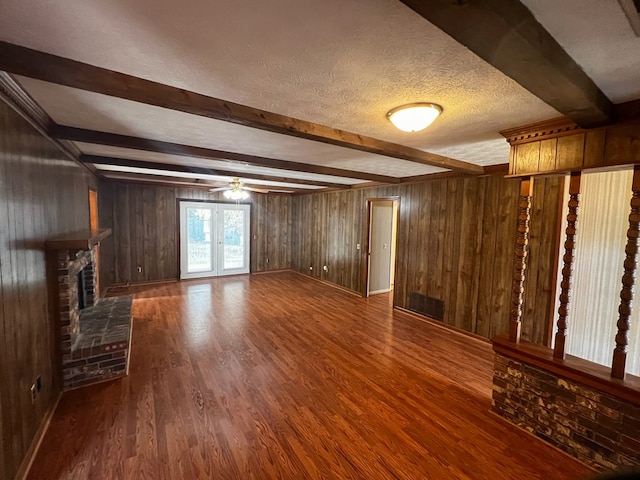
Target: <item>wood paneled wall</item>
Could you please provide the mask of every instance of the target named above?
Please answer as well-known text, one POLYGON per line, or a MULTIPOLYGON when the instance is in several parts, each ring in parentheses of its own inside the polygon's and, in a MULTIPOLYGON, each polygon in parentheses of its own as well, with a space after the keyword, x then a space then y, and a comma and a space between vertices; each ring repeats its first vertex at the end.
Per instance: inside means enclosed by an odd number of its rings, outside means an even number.
POLYGON ((14 477, 47 410, 52 406, 60 391, 60 371, 54 339, 54 326, 56 319, 47 285, 54 284, 56 278, 47 280, 47 265, 44 248, 44 240, 89 227, 88 190, 94 177, 83 168, 70 161, 47 139, 41 135, 4 102, 0 101, 0 372, 0 427, 2 438, 0 449, 0 478, 9 480, 14 477), (42 380, 42 389, 32 405, 30 389, 39 374, 42 380))
MULTIPOLYGON (((494 175, 483 177, 447 178, 430 180, 420 183, 297 196, 293 199, 292 268, 358 292, 362 291, 362 270, 366 237, 366 202, 368 198, 400 196, 400 203, 394 300, 397 306, 408 308, 409 293, 413 291, 441 299, 445 302, 445 323, 488 338, 506 330, 508 325, 518 191, 518 182, 494 175), (322 271, 325 264, 329 272, 322 271)), ((534 219, 531 229, 530 255, 536 272, 530 272, 525 288, 527 294, 524 337, 539 343, 546 342, 553 276, 560 178, 536 178, 534 204, 534 219)))
MULTIPOLYGON (((116 182, 101 182, 99 192, 100 225, 104 228, 112 228, 114 234, 101 244, 101 279, 103 288, 112 285, 175 279, 179 276, 178 244, 179 240, 178 199, 223 202, 228 202, 220 192, 211 193, 206 190, 116 182), (142 267, 142 272, 138 272, 138 266, 142 267)), ((290 268, 291 260, 290 240, 291 218, 291 197, 284 195, 268 195, 252 193, 247 202, 251 203, 251 272, 257 272, 290 268)))

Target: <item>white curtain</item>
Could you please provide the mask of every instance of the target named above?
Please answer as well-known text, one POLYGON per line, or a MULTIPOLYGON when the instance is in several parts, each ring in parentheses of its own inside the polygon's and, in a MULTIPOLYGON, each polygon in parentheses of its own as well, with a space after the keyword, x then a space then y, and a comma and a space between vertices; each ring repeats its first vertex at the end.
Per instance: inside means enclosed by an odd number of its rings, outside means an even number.
MULTIPOLYGON (((581 189, 569 315, 566 347, 567 353, 607 366, 611 365, 616 333, 626 239, 631 194, 632 170, 583 174, 581 180, 581 189)), ((636 291, 630 331, 629 349, 626 372, 640 376, 640 285, 636 291)), ((559 257, 559 270, 562 270, 563 240, 559 257)), ((565 200, 565 219, 567 208, 565 200)))

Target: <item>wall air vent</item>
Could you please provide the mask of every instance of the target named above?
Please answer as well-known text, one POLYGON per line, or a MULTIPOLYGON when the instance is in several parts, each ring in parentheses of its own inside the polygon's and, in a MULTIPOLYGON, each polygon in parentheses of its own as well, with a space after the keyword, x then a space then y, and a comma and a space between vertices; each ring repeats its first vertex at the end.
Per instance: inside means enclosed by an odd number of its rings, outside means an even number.
POLYGON ((444 303, 442 300, 424 295, 416 292, 410 292, 409 303, 409 310, 426 316, 435 320, 444 321, 444 303))
POLYGON ((640 0, 618 0, 621 7, 628 19, 632 28, 636 35, 636 36, 640 37, 640 0))

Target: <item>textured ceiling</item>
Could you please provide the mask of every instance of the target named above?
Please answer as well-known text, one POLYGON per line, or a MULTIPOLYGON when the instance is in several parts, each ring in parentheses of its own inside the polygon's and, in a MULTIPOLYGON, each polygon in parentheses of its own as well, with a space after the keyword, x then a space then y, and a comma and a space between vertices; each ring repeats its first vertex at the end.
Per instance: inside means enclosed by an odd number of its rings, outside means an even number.
MULTIPOLYGON (((509 148, 497 131, 559 116, 557 112, 396 0, 249 1, 95 0, 5 0, 0 3, 0 39, 9 42, 227 100, 482 165, 508 162, 509 148), (414 101, 433 101, 445 107, 442 116, 428 129, 415 135, 395 130, 384 116, 391 107, 414 101)), ((19 81, 57 123, 80 127, 294 161, 395 176, 420 175, 442 171, 432 167, 254 129, 28 79, 19 81)), ((640 97, 639 51, 621 22, 621 10, 615 0, 525 0, 526 5, 614 101, 640 97), (623 42, 623 53, 617 50, 618 43, 623 42)), ((120 156, 166 162, 181 162, 142 152, 120 151, 120 156)), ((96 153, 100 148, 81 145, 82 151, 96 153)))
MULTIPOLYGON (((410 176, 431 173, 434 168, 412 162, 400 160, 393 160, 387 157, 274 133, 230 123, 138 103, 20 77, 20 82, 34 98, 57 123, 89 129, 154 139, 177 143, 306 163, 310 163, 393 176, 410 176)), ((499 144, 505 144, 503 139, 499 144)))
POLYGON ((640 38, 635 35, 626 16, 616 0, 521 0, 525 4, 558 42, 574 59, 582 67, 585 72, 614 103, 620 103, 640 98, 640 38))

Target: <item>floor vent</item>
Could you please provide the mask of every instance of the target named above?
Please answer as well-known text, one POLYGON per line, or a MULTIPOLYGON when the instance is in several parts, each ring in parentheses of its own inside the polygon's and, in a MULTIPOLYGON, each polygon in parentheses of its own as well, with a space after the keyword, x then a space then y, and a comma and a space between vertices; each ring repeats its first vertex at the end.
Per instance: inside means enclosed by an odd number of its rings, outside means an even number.
POLYGON ((420 294, 416 292, 411 292, 409 300, 409 310, 410 310, 437 320, 444 321, 444 302, 439 299, 420 294))

